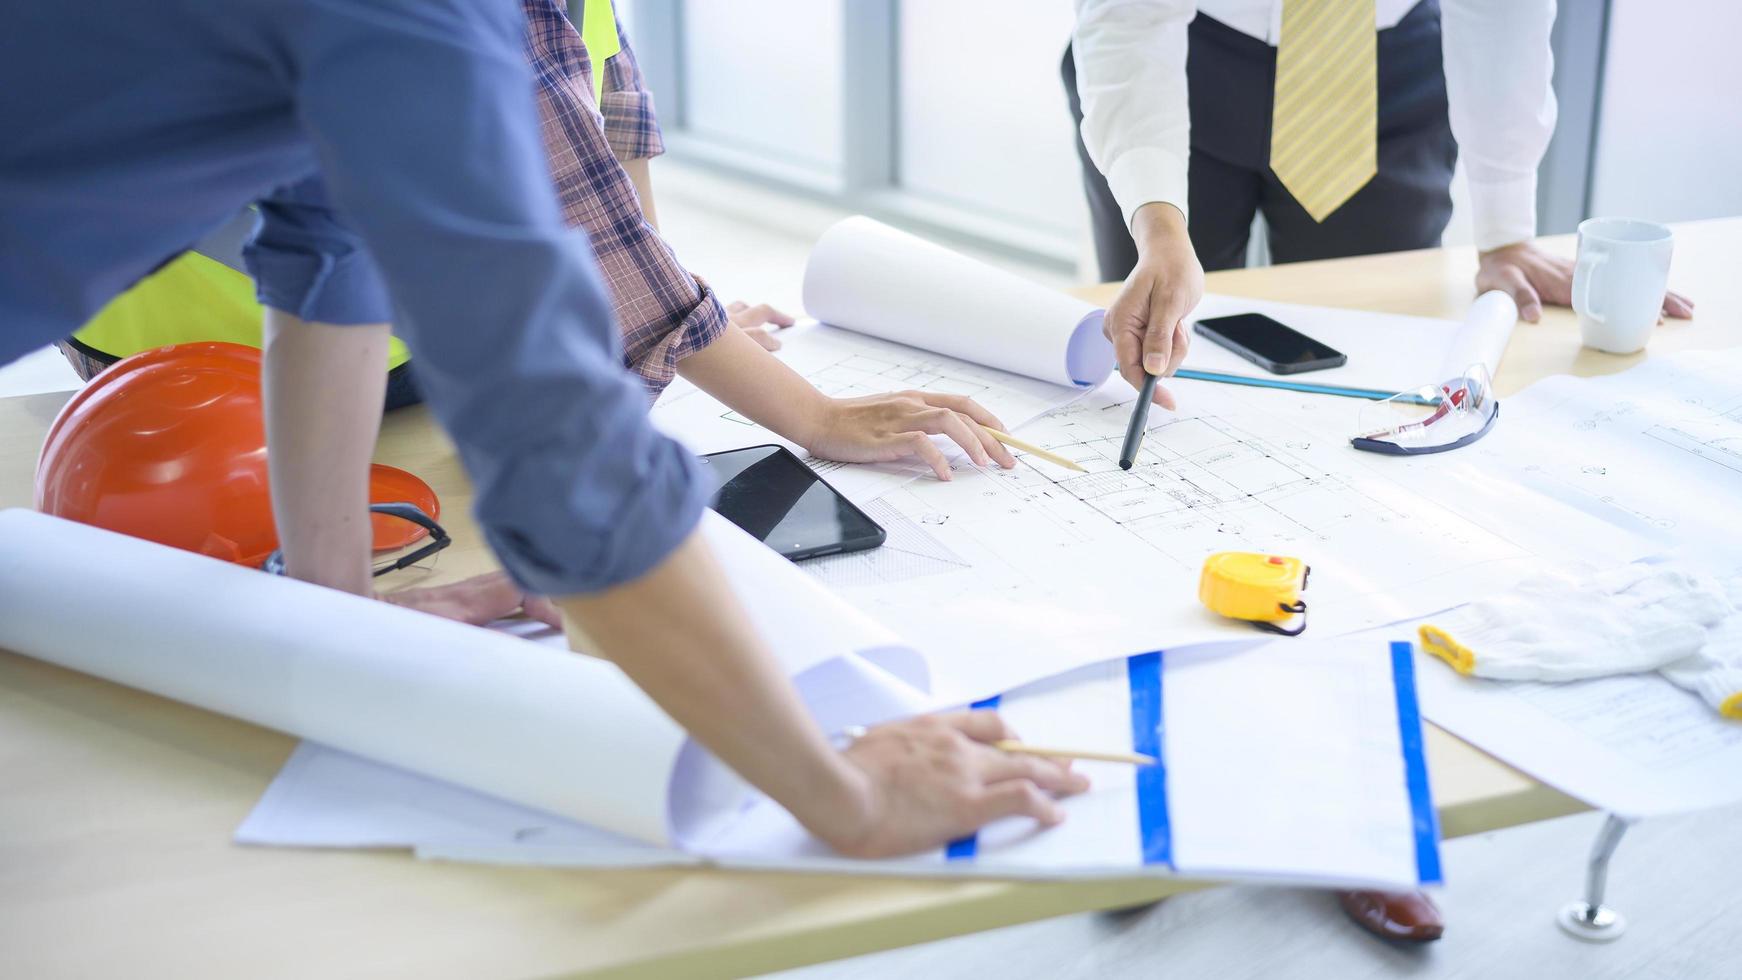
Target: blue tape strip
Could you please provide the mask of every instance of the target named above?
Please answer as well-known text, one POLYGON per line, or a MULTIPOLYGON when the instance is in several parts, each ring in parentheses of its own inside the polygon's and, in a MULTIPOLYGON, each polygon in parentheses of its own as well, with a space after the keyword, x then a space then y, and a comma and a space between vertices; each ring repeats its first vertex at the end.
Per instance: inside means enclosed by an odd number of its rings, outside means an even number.
POLYGON ((1165 756, 1163 752, 1162 651, 1156 651, 1127 658, 1131 704, 1132 743, 1134 751, 1162 760, 1159 764, 1136 767, 1137 813, 1142 855, 1144 864, 1163 864, 1171 867, 1171 834, 1168 807, 1165 756))
POLYGON ((1414 680, 1413 645, 1405 640, 1391 643, 1391 651, 1399 726, 1407 787, 1411 805, 1419 881, 1424 884, 1443 882, 1438 848, 1439 834, 1436 810, 1432 801, 1425 762, 1424 741, 1414 680))
MULTIPOLYGON (((977 833, 950 842, 945 849, 946 861, 972 860, 977 855, 978 835, 977 833)), ((999 707, 1001 695, 994 695, 988 698, 972 703, 970 707, 976 710, 991 710, 999 707)))
POLYGON ((1302 382, 1284 381, 1186 369, 1175 371, 1175 377, 1179 378, 1258 387, 1377 400, 1389 399, 1398 392, 1333 385, 1314 384, 1302 382))

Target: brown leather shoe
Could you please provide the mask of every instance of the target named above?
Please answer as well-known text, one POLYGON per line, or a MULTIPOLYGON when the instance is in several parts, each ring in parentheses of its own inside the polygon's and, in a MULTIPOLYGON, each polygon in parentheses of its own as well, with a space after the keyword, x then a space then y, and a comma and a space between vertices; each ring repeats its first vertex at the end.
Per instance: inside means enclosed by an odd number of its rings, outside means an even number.
POLYGON ((1440 939, 1445 928, 1441 913, 1425 894, 1418 892, 1393 893, 1370 891, 1338 891, 1339 900, 1344 910, 1353 921, 1373 934, 1386 939, 1409 942, 1428 942, 1440 939))

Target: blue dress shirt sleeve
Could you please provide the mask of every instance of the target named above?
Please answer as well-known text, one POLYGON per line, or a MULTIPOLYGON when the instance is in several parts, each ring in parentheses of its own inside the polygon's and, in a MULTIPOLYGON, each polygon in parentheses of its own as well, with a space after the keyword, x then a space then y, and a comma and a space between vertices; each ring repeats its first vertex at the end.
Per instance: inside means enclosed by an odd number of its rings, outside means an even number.
POLYGON ((307 321, 337 324, 370 324, 390 321, 393 310, 379 272, 361 237, 339 219, 332 209, 320 177, 312 177, 279 189, 257 203, 259 219, 253 236, 243 249, 243 259, 255 283, 257 299, 264 306, 290 313, 307 321))
POLYGON ((394 299, 396 329, 411 348, 428 403, 452 437, 476 490, 476 515, 497 555, 522 586, 547 596, 593 592, 633 579, 653 568, 693 530, 709 491, 691 454, 650 427, 642 385, 620 365, 620 342, 586 237, 562 222, 541 146, 519 5, 468 0, 401 0, 367 5, 312 2, 291 26, 298 110, 334 201, 366 241, 394 299), (382 32, 383 16, 406 22, 402 30, 382 32))

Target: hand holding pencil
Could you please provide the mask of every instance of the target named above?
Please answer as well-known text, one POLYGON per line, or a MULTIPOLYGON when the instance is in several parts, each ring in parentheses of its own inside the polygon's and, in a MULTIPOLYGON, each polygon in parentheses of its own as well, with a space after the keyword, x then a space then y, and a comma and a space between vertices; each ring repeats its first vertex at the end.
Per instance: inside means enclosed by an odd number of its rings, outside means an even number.
POLYGON ((1017 737, 995 710, 969 710, 919 716, 868 728, 856 727, 843 731, 848 743, 840 749, 841 760, 864 775, 869 812, 863 814, 858 839, 830 843, 851 856, 869 857, 908 853, 971 834, 994 820, 1015 816, 1031 817, 1042 826, 1053 826, 1066 818, 1058 799, 1088 791, 1091 781, 1064 760, 1002 751, 996 744, 1017 737))

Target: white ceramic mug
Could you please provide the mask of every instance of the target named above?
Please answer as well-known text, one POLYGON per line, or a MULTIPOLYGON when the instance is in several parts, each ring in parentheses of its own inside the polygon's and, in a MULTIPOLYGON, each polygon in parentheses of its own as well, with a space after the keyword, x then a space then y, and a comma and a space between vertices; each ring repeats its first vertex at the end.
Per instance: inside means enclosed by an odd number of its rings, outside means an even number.
POLYGON ((1572 287, 1572 305, 1578 317, 1584 346, 1621 355, 1638 351, 1646 345, 1658 321, 1666 293, 1674 239, 1670 229, 1660 224, 1624 218, 1591 218, 1578 225, 1578 251, 1572 287))

